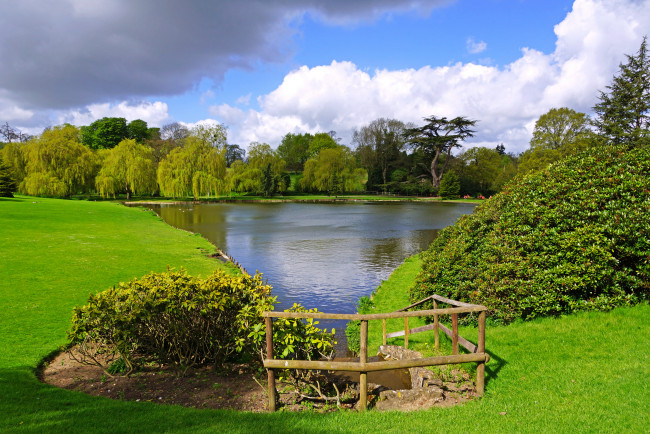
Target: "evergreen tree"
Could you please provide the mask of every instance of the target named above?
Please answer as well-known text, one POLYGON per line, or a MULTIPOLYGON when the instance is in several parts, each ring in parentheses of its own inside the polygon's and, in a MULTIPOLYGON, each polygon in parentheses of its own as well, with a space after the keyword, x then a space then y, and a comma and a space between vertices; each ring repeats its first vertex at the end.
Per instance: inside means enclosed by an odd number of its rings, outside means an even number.
POLYGON ((17 188, 16 184, 11 175, 11 171, 8 165, 5 164, 0 154, 0 197, 6 197, 10 198, 14 197, 13 193, 17 188))
POLYGON ((626 55, 628 63, 619 65, 619 74, 614 76, 612 84, 606 87, 610 93, 600 92, 600 102, 593 108, 597 115, 594 123, 601 136, 614 143, 625 143, 637 145, 650 143, 650 62, 647 49, 647 37, 644 37, 638 53, 634 56, 626 55))
POLYGON ((457 199, 460 191, 460 181, 457 175, 453 172, 448 172, 443 175, 441 182, 440 181, 439 194, 442 199, 457 199))

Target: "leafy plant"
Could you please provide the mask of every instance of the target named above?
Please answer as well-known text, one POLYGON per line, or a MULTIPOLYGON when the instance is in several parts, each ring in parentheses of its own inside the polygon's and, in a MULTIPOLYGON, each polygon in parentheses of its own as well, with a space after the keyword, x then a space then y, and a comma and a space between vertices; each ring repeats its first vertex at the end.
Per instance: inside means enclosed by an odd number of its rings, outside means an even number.
POLYGON ((443 230, 423 256, 423 269, 409 295, 415 301, 435 293, 454 299, 486 305, 495 321, 509 322, 519 318, 529 319, 540 316, 557 315, 580 310, 600 310, 648 299, 650 294, 650 228, 647 218, 650 202, 650 149, 613 146, 597 146, 553 165, 542 171, 507 186, 503 192, 478 207, 472 215, 463 217, 454 225, 443 230))
POLYGON ((91 295, 86 305, 75 308, 69 335, 70 343, 78 348, 82 361, 106 367, 115 359, 121 360, 129 374, 133 369, 134 358, 138 355, 162 363, 174 363, 184 367, 208 363, 219 365, 234 353, 251 347, 245 342, 241 342, 239 337, 246 336, 252 323, 261 324, 261 312, 272 309, 276 299, 270 295, 271 287, 262 283, 260 275, 252 277, 246 274, 232 276, 218 270, 204 279, 192 277, 182 270, 157 274, 153 273, 109 289, 96 295, 91 295))

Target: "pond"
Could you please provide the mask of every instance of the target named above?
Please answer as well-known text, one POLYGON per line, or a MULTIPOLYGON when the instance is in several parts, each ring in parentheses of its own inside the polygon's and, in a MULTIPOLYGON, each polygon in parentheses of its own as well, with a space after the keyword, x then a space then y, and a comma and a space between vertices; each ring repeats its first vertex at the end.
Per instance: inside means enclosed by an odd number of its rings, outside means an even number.
MULTIPOLYGON (((220 203, 149 205, 169 225, 201 234, 241 264, 252 274, 258 269, 273 288, 273 294, 277 296, 279 303, 275 310, 284 310, 295 303, 324 312, 337 313, 354 313, 356 303, 360 297, 369 295, 407 257, 426 249, 440 229, 452 224, 461 216, 472 212, 475 204, 453 203, 368 203, 343 204, 281 203, 220 203)), ((345 321, 326 325, 342 331, 345 321)))

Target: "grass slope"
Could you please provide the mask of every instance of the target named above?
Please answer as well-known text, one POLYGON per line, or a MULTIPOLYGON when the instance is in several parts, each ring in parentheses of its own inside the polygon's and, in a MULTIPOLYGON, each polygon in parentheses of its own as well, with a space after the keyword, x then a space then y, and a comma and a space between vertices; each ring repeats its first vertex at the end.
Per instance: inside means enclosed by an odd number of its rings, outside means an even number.
MULTIPOLYGON (((171 267, 183 266, 196 275, 209 273, 217 264, 201 253, 213 248, 202 238, 167 227, 151 213, 112 204, 25 198, 14 200, 0 199, 0 356, 0 431, 18 432, 389 432, 476 431, 505 432, 645 431, 649 422, 650 391, 647 379, 650 374, 646 337, 650 326, 650 307, 644 305, 602 313, 592 313, 487 329, 487 346, 493 357, 489 365, 486 398, 460 407, 404 414, 400 413, 275 414, 255 414, 226 411, 208 411, 144 403, 115 401, 58 389, 40 383, 33 374, 38 361, 63 343, 72 307, 85 301, 89 292, 99 291, 122 280, 171 267)), ((377 310, 391 311, 408 303, 406 291, 419 270, 419 263, 414 259, 407 261, 376 293, 377 310)), ((377 344, 377 333, 371 324, 371 335, 377 344)), ((424 341, 426 333, 417 338, 424 341)))

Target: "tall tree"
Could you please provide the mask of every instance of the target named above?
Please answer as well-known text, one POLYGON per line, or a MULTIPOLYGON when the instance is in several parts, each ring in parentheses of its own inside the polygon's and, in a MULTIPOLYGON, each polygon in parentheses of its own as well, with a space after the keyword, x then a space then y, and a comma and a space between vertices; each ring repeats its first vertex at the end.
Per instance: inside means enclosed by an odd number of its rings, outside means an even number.
POLYGON ((381 173, 383 184, 386 185, 389 180, 389 170, 395 167, 405 143, 404 140, 404 134, 405 125, 400 120, 380 118, 354 132, 353 141, 357 146, 357 153, 360 157, 362 165, 370 172, 376 167, 381 173))
POLYGON ((143 141, 150 138, 147 122, 140 119, 136 119, 127 124, 127 130, 128 138, 133 139, 138 143, 143 143, 143 141))
POLYGON ((226 126, 222 124, 202 124, 197 125, 191 129, 189 135, 196 138, 204 144, 213 147, 221 149, 227 147, 227 132, 228 130, 226 126))
POLYGON ((13 178, 10 168, 4 161, 0 153, 0 197, 6 197, 10 198, 14 197, 13 193, 17 188, 16 183, 13 178))
POLYGON ((405 137, 408 143, 413 147, 426 153, 431 157, 430 170, 433 185, 436 189, 440 186, 440 182, 450 161, 452 150, 461 146, 461 142, 470 137, 473 137, 475 130, 472 129, 478 121, 476 120, 470 120, 465 117, 457 117, 450 120, 445 117, 432 116, 424 119, 427 123, 421 127, 405 129, 405 137), (440 164, 441 156, 445 156, 444 161, 440 164))
POLYGON ((231 145, 230 144, 226 146, 226 153, 225 155, 227 167, 231 167, 231 166, 235 161, 239 160, 243 161, 245 158, 246 150, 235 144, 231 145))
POLYGON ((336 194, 362 190, 367 180, 367 173, 365 169, 357 167, 355 159, 352 153, 347 147, 338 145, 336 148, 327 148, 320 151, 318 156, 307 161, 303 175, 300 181, 304 189, 308 191, 315 191, 326 192, 329 194, 336 194))
POLYGON ((314 136, 308 133, 300 134, 287 133, 283 138, 277 149, 278 156, 286 161, 288 170, 302 172, 305 163, 309 157, 309 146, 314 137, 314 136))
POLYGON ((97 157, 93 152, 78 141, 79 131, 76 127, 68 124, 49 129, 43 132, 39 138, 34 139, 25 145, 24 152, 26 164, 26 176, 19 186, 19 191, 26 194, 65 197, 78 193, 84 193, 92 190, 94 177, 97 167, 97 157))
POLYGON ((153 156, 153 152, 150 147, 137 143, 135 139, 126 139, 108 152, 103 161, 102 166, 95 180, 97 191, 104 197, 114 197, 120 193, 126 193, 127 200, 131 198, 131 194, 153 194, 157 191, 156 174, 156 166, 153 156))
POLYGON ((318 156, 319 152, 324 149, 333 149, 339 146, 335 140, 327 133, 316 133, 312 139, 309 144, 309 148, 308 152, 309 158, 313 158, 318 156))
POLYGON ((105 117, 95 121, 89 125, 81 128, 81 140, 84 145, 92 149, 110 149, 118 145, 124 139, 129 137, 126 119, 119 117, 105 117))
POLYGON ((162 194, 166 196, 177 197, 192 196, 196 198, 207 195, 224 193, 228 191, 228 187, 225 181, 226 172, 225 149, 219 149, 205 143, 197 137, 189 137, 185 146, 173 149, 159 164, 157 176, 159 186, 162 194))
POLYGON ((644 37, 639 50, 635 56, 627 55, 627 63, 619 65, 619 74, 614 76, 612 83, 606 87, 609 91, 600 93, 599 102, 593 107, 597 115, 594 123, 601 136, 614 143, 627 143, 631 145, 640 144, 646 145, 650 143, 650 60, 648 56, 647 37, 644 37))
POLYGON ((530 148, 522 154, 520 159, 519 174, 525 174, 543 169, 554 162, 583 150, 589 146, 593 133, 589 127, 590 123, 588 115, 563 107, 551 109, 537 120, 530 143, 530 148))
POLYGON ((160 135, 161 139, 173 141, 179 147, 181 143, 189 134, 189 129, 185 126, 177 122, 164 125, 160 131, 160 135))

